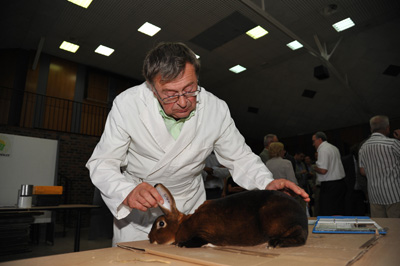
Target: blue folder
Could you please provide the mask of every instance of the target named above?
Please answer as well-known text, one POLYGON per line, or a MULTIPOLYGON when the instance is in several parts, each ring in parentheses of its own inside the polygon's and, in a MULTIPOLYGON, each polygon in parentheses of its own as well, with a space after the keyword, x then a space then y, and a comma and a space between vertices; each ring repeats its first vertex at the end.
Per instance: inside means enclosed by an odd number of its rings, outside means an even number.
POLYGON ((387 234, 386 230, 379 225, 368 216, 318 216, 312 232, 315 233, 341 234, 377 234, 375 233, 383 234, 387 234))

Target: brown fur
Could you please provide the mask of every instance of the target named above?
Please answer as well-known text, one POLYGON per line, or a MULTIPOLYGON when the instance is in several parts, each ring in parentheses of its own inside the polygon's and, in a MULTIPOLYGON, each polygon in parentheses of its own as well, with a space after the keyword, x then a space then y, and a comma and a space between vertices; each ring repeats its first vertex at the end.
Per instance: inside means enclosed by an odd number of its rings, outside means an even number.
POLYGON ((184 215, 177 210, 172 196, 164 186, 157 184, 171 197, 170 201, 172 206, 171 211, 160 206, 165 215, 159 217, 154 223, 149 235, 150 243, 167 244, 175 243, 179 246, 196 247, 208 243, 216 245, 232 245, 251 246, 268 242, 268 246, 277 247, 296 246, 305 244, 308 233, 308 225, 306 213, 295 199, 281 192, 264 190, 243 192, 224 198, 207 201, 200 206, 193 215, 184 215), (167 225, 163 228, 159 228, 160 221, 164 221, 167 225))

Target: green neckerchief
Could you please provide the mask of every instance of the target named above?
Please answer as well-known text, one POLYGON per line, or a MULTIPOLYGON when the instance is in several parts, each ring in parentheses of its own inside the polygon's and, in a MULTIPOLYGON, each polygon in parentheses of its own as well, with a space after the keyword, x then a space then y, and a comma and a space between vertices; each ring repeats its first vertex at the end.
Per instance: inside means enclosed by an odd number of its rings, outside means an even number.
POLYGON ((164 111, 159 102, 156 98, 155 100, 156 100, 159 111, 164 121, 168 131, 169 131, 172 137, 176 140, 179 136, 183 126, 185 122, 189 120, 190 118, 194 116, 195 110, 192 111, 188 117, 181 119, 177 121, 172 117, 167 115, 164 111))

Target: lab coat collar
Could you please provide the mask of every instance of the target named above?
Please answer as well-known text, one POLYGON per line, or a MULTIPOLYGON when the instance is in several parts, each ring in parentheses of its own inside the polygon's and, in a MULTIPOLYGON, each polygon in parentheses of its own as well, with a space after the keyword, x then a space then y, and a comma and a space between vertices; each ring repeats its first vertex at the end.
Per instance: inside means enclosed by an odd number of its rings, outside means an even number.
POLYGON ((163 151, 167 151, 172 147, 174 140, 167 130, 164 123, 163 119, 160 115, 156 103, 157 99, 155 97, 152 91, 150 86, 145 82, 146 86, 149 90, 142 94, 143 99, 142 99, 146 107, 142 109, 139 115, 142 122, 145 126, 149 133, 155 140, 159 146, 163 151))
POLYGON ((149 175, 157 171, 169 163, 187 147, 193 140, 196 134, 197 128, 201 126, 200 123, 201 119, 199 119, 201 115, 200 111, 203 107, 202 100, 202 93, 206 93, 203 89, 197 97, 196 111, 193 117, 187 121, 185 123, 177 140, 175 141, 168 131, 157 107, 155 97, 150 88, 149 89, 149 93, 144 94, 145 98, 144 100, 147 107, 142 110, 140 114, 140 118, 151 135, 163 151, 165 152, 158 162, 149 174, 149 175))

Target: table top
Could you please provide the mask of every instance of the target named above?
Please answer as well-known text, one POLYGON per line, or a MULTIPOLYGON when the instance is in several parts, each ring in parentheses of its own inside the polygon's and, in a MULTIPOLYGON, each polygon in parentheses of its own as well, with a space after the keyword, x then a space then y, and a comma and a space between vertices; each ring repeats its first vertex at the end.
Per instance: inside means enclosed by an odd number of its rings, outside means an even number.
POLYGON ((117 247, 108 248, 85 251, 56 255, 27 259, 10 261, 2 263, 0 265, 9 266, 35 266, 39 265, 44 266, 50 266, 85 265, 108 266, 136 265, 155 266, 160 266, 164 265, 173 266, 194 266, 190 263, 181 261, 157 256, 156 255, 146 254, 142 252, 135 252, 117 247))
POLYGON ((346 235, 330 234, 315 234, 311 233, 313 225, 309 225, 310 233, 309 238, 305 246, 292 248, 265 249, 264 252, 271 253, 270 256, 257 256, 253 254, 239 253, 230 253, 222 250, 206 248, 191 249, 179 248, 174 246, 158 245, 150 245, 147 241, 129 242, 133 246, 147 245, 152 249, 156 250, 163 246, 167 249, 175 249, 182 253, 186 253, 187 261, 180 256, 165 256, 161 254, 150 253, 149 251, 134 250, 130 250, 117 247, 101 249, 72 253, 5 262, 9 266, 18 265, 43 265, 41 266, 54 265, 60 266, 67 265, 107 265, 109 266, 126 264, 145 265, 174 265, 178 266, 199 265, 188 261, 193 253, 198 252, 204 259, 208 256, 226 256, 226 260, 203 264, 205 265, 237 265, 236 261, 231 258, 237 257, 238 261, 243 260, 247 261, 245 265, 249 266, 254 265, 262 266, 267 265, 305 265, 309 266, 318 265, 341 265, 346 266, 351 260, 351 265, 356 266, 370 266, 374 265, 397 266, 400 260, 400 254, 399 250, 400 242, 400 219, 396 218, 373 218, 377 223, 383 227, 388 227, 388 233, 379 238, 368 248, 360 248, 359 243, 374 236, 375 235, 364 236, 357 234, 346 235), (340 258, 341 254, 348 253, 350 245, 348 242, 353 238, 357 244, 353 251, 356 250, 357 255, 350 259, 346 259, 340 258), (309 254, 303 254, 306 249, 309 254), (276 252, 278 255, 271 254, 276 252))

